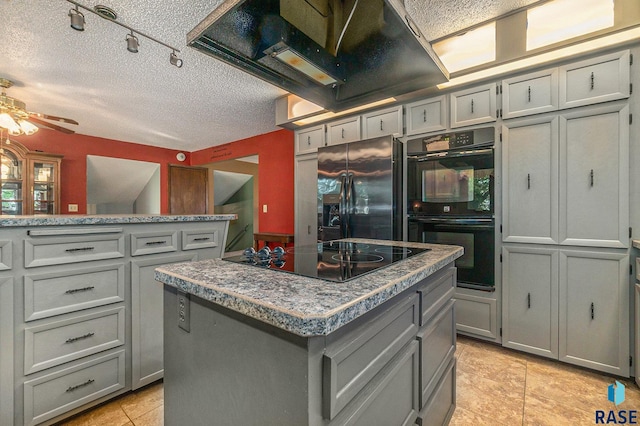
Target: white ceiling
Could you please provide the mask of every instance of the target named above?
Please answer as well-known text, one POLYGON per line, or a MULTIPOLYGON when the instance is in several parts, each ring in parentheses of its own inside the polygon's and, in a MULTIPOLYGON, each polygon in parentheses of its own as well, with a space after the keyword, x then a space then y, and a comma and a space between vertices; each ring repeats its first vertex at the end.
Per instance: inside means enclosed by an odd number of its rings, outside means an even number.
MULTIPOLYGON (((100 3, 117 11, 119 21, 181 50, 179 57, 184 60, 184 67, 177 68, 169 64, 170 49, 141 37, 138 54, 126 51, 126 29, 86 12, 85 32, 70 29, 68 11, 74 5, 64 0, 0 0, 0 75, 17 83, 6 94, 26 102, 29 111, 72 118, 80 122, 79 126, 66 125, 82 134, 188 151, 193 151, 277 130, 275 123, 275 99, 285 94, 282 90, 186 46, 186 34, 208 15, 222 0, 87 0, 80 3, 90 7, 100 3)), ((405 7, 430 41, 530 4, 537 0, 405 0, 405 7)))

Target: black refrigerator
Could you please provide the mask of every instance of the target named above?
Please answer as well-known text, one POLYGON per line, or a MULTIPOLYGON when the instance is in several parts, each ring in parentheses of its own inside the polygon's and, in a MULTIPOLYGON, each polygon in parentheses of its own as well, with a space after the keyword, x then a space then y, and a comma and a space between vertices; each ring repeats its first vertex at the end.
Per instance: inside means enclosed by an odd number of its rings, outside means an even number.
POLYGON ((403 235, 402 204, 402 144, 392 136, 386 136, 344 144, 318 148, 318 191, 319 207, 318 240, 325 241, 346 238, 364 238, 390 240, 402 240, 403 235))

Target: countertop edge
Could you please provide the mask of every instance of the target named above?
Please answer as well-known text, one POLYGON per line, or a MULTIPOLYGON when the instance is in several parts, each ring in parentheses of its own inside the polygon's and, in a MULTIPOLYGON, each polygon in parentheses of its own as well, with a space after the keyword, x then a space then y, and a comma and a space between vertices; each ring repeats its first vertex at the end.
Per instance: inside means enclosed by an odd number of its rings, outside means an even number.
POLYGON ((632 246, 635 248, 640 249, 640 240, 632 240, 632 246))
MULTIPOLYGON (((398 276, 374 290, 355 298, 333 309, 328 309, 324 315, 304 315, 299 312, 287 310, 238 293, 226 288, 221 288, 212 284, 199 281, 161 267, 155 270, 155 279, 165 284, 203 299, 300 336, 307 337, 329 334, 394 297, 435 273, 462 255, 463 249, 460 248, 436 260, 398 276)), ((310 279, 292 275, 288 276, 303 279, 310 279)))
POLYGON ((221 215, 216 215, 64 215, 30 216, 0 216, 0 227, 54 226, 89 225, 122 224, 155 223, 192 222, 228 221, 237 219, 237 215, 233 214, 227 214, 221 215))

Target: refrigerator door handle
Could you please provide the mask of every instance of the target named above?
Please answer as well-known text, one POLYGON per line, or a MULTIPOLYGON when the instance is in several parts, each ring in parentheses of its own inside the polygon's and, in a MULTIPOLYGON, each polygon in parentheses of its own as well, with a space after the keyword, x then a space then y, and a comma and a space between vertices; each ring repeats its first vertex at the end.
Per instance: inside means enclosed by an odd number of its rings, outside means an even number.
POLYGON ((354 203, 354 184, 353 173, 348 173, 346 183, 345 194, 346 192, 346 215, 345 220, 346 226, 346 233, 345 237, 352 237, 351 224, 351 214, 353 213, 354 203))
POLYGON ((347 180, 347 175, 343 173, 340 177, 339 200, 340 229, 340 234, 342 238, 346 237, 348 233, 347 224, 347 205, 348 201, 346 196, 347 180))

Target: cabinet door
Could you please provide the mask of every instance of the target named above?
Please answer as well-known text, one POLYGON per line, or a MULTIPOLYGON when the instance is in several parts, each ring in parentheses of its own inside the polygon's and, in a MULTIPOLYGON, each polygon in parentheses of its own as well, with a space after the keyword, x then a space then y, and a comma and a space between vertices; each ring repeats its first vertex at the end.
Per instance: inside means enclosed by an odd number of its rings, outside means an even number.
POLYGON ((503 346, 539 355, 557 359, 558 355, 558 251, 552 249, 534 248, 523 246, 503 246, 503 346))
POLYGON ((301 130, 295 132, 296 148, 296 154, 299 154, 316 152, 318 147, 325 145, 325 129, 324 125, 321 125, 310 128, 301 130))
POLYGON ((574 107, 615 100, 630 97, 630 55, 629 50, 610 54, 559 67, 559 103, 561 109, 574 107))
POLYGON ((337 121, 327 124, 327 145, 334 145, 356 141, 361 139, 360 122, 360 116, 352 117, 337 121))
POLYGON ((559 157, 560 199, 559 238, 560 244, 569 245, 611 247, 629 247, 628 227, 629 222, 629 108, 626 102, 590 108, 563 114, 560 118, 560 153, 559 157))
POLYGON ((558 119, 555 115, 504 124, 502 129, 503 137, 502 157, 503 173, 503 242, 520 242, 554 244, 558 242, 558 119))
POLYGON ((626 254, 588 251, 564 250, 560 252, 560 304, 559 311, 560 327, 559 331, 560 351, 560 360, 570 363, 626 377, 629 373, 629 307, 628 270, 629 258, 626 254))
POLYGON ((131 262, 131 281, 132 349, 132 390, 146 385, 163 377, 164 360, 163 355, 163 285, 154 279, 154 269, 162 265, 197 260, 197 253, 174 255, 152 256, 131 262))
POLYGON ((406 110, 406 135, 412 135, 441 130, 445 129, 447 124, 446 120, 447 114, 447 97, 444 95, 437 97, 412 103, 405 106, 406 110))
POLYGON ((557 68, 550 69, 515 77, 503 80, 502 103, 502 117, 505 119, 557 110, 558 108, 558 73, 557 68))
POLYGON ((5 425, 12 425, 14 421, 13 413, 14 407, 14 381, 14 315, 13 309, 14 303, 14 281, 12 277, 2 277, 0 280, 0 340, 2 343, 0 346, 0 424, 5 425))
POLYGON ((377 111, 363 115, 363 139, 365 139, 389 135, 394 135, 401 136, 403 132, 402 110, 402 106, 398 106, 393 108, 377 111))
POLYGON ((454 128, 495 121, 497 112, 496 107, 496 83, 485 85, 451 93, 451 127, 454 128))

